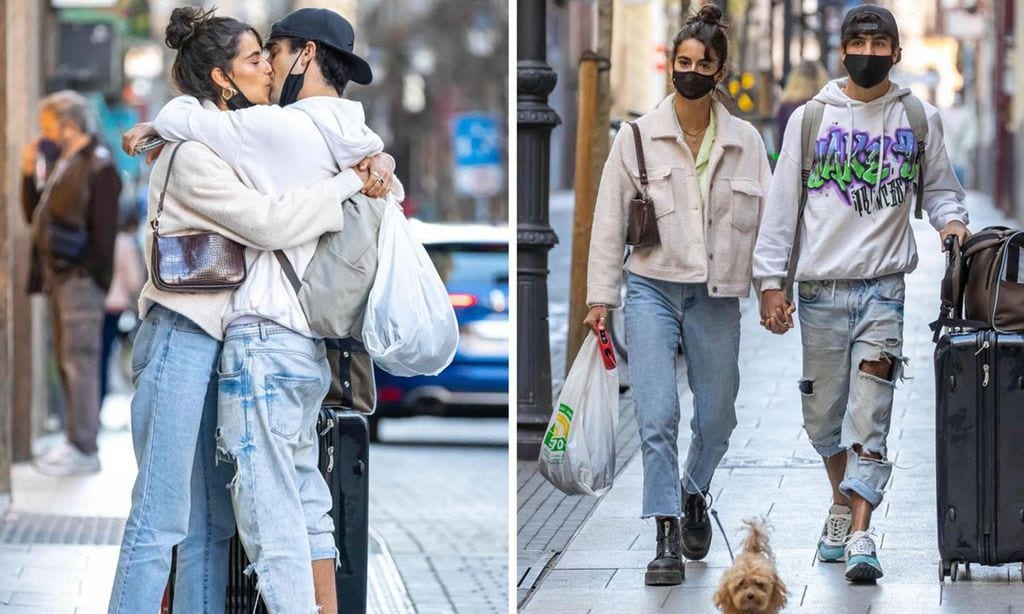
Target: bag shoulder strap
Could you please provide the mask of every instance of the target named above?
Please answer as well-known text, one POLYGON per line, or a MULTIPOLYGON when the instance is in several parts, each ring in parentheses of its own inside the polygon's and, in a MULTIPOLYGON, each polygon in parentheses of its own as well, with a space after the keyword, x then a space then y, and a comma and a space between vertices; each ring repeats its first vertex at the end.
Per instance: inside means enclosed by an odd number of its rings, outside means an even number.
POLYGON ((630 121, 629 124, 633 132, 638 168, 639 176, 643 194, 646 200, 648 186, 648 178, 643 149, 640 130, 638 124, 634 121, 630 121))
POLYGON ((914 135, 917 147, 918 178, 916 192, 916 199, 914 215, 916 219, 922 219, 922 213, 924 190, 925 150, 929 129, 926 111, 920 99, 911 94, 906 94, 900 98, 914 135))
POLYGON ((786 279, 784 283, 783 289, 788 300, 792 300, 795 277, 800 251, 801 229, 802 217, 806 206, 808 189, 807 185, 813 166, 817 136, 822 120, 826 104, 812 99, 805 104, 801 127, 801 171, 798 178, 800 199, 793 244, 790 253, 786 279))
POLYGON ((301 288, 301 281, 292 265, 283 250, 274 250, 274 254, 277 259, 297 296, 301 288))
POLYGON ((179 142, 172 148, 170 159, 167 167, 167 171, 161 192, 158 201, 158 206, 157 213, 151 224, 154 234, 159 237, 159 219, 163 209, 165 196, 171 174, 172 167, 177 153, 181 145, 185 142, 179 142))

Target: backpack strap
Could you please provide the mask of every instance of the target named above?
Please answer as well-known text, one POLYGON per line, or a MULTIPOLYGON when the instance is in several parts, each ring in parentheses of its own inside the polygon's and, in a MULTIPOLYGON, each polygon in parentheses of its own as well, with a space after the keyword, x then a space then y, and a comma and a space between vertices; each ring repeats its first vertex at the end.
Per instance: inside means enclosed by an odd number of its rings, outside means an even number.
POLYGON ((909 123, 914 135, 917 147, 916 163, 918 167, 918 173, 915 209, 914 214, 916 219, 922 219, 922 212, 924 192, 925 149, 929 130, 926 112, 921 100, 912 94, 905 94, 901 99, 909 123))
POLYGON ((805 104, 801 127, 801 172, 799 178, 800 199, 793 244, 790 253, 787 274, 783 287, 787 299, 792 301, 795 276, 799 258, 801 234, 801 227, 802 217, 807 203, 808 191, 807 185, 814 162, 817 137, 825 109, 825 103, 812 99, 805 104))
POLYGON ((284 250, 274 250, 274 254, 285 273, 297 296, 301 288, 301 281, 292 265, 283 251, 284 250))

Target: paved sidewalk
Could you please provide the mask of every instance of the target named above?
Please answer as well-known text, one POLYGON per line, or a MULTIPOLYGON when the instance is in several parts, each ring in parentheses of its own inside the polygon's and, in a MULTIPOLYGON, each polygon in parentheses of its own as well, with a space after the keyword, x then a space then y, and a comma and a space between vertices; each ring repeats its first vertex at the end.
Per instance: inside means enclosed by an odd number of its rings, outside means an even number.
MULTIPOLYGON (((745 304, 742 328, 741 373, 743 378, 737 407, 739 422, 728 453, 712 485, 715 504, 734 549, 738 545, 743 518, 765 515, 774 526, 772 542, 782 575, 790 590, 788 611, 842 613, 887 612, 1024 613, 1024 585, 1019 564, 993 568, 973 566, 970 581, 939 583, 936 532, 934 450, 934 401, 931 334, 926 325, 937 314, 939 282, 944 265, 937 234, 924 221, 914 221, 922 264, 908 279, 904 353, 912 360, 906 375, 914 377, 897 388, 889 455, 897 463, 886 499, 873 517, 885 576, 876 586, 851 586, 843 579, 844 566, 816 564, 815 546, 831 495, 821 463, 802 432, 797 385, 801 370, 799 330, 778 338, 759 328, 757 310, 745 304)), ((685 583, 678 587, 647 588, 643 583, 643 572, 654 551, 654 522, 639 519, 643 467, 635 455, 546 575, 524 609, 525 613, 713 612, 712 595, 730 558, 717 525, 712 551, 705 561, 687 563, 685 583)), ((971 194, 969 200, 974 230, 996 223, 1009 224, 982 196, 971 194)), ((681 429, 681 456, 685 454, 689 431, 681 429)), ((683 400, 683 425, 688 423, 691 405, 683 400)))
POLYGON ((381 443, 371 448, 371 524, 385 540, 401 573, 410 598, 418 614, 496 614, 508 612, 508 422, 504 419, 466 419, 421 417, 381 421, 381 443))
MULTIPOLYGON (((99 441, 102 471, 91 476, 58 478, 45 476, 35 471, 29 463, 18 463, 13 466, 13 505, 5 512, 0 509, 0 614, 89 614, 105 612, 113 581, 124 524, 130 508, 130 496, 136 473, 136 466, 127 419, 130 396, 119 395, 108 400, 103 410, 104 423, 114 422, 123 428, 102 428, 99 441)), ((371 527, 368 612, 388 614, 414 611, 400 574, 390 553, 371 527)), ((61 436, 49 436, 40 442, 44 447, 57 441, 61 436)))

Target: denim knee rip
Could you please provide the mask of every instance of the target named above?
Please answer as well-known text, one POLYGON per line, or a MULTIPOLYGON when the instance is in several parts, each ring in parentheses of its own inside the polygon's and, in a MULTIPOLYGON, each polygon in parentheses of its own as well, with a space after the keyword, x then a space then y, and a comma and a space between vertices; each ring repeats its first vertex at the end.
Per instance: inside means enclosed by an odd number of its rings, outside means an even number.
MULTIPOLYGON (((885 487, 891 476, 893 464, 887 457, 887 434, 889 424, 876 424, 873 419, 870 425, 862 423, 850 440, 844 443, 848 453, 846 477, 840 485, 840 491, 849 496, 855 494, 863 498, 875 507, 881 502, 885 487), (874 458, 876 454, 881 458, 874 458)), ((903 372, 909 361, 908 357, 896 355, 880 348, 874 360, 863 360, 858 367, 857 377, 865 384, 878 391, 863 399, 865 403, 876 403, 875 412, 861 412, 873 417, 891 412, 893 392, 899 382, 907 379, 903 372), (889 363, 890 372, 888 380, 865 371, 866 363, 889 363)), ((898 340, 886 340, 890 347, 898 346, 898 340)))

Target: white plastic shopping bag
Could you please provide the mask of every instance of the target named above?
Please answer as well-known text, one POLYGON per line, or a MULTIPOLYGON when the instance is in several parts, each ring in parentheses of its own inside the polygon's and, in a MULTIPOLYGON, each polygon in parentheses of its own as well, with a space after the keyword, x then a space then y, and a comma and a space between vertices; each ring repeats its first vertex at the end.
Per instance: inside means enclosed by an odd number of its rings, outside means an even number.
POLYGON ((422 244, 415 238, 410 224, 399 206, 387 206, 382 217, 377 247, 379 258, 378 267, 372 288, 369 294, 362 334, 365 347, 377 365, 391 374, 401 376, 436 375, 446 368, 454 358, 459 338, 458 323, 447 290, 422 244))
POLYGON ((542 475, 558 489, 568 494, 602 495, 611 487, 615 473, 615 435, 618 423, 619 400, 618 375, 610 342, 605 334, 602 344, 595 334, 588 335, 572 365, 560 394, 541 447, 540 468, 542 475))

